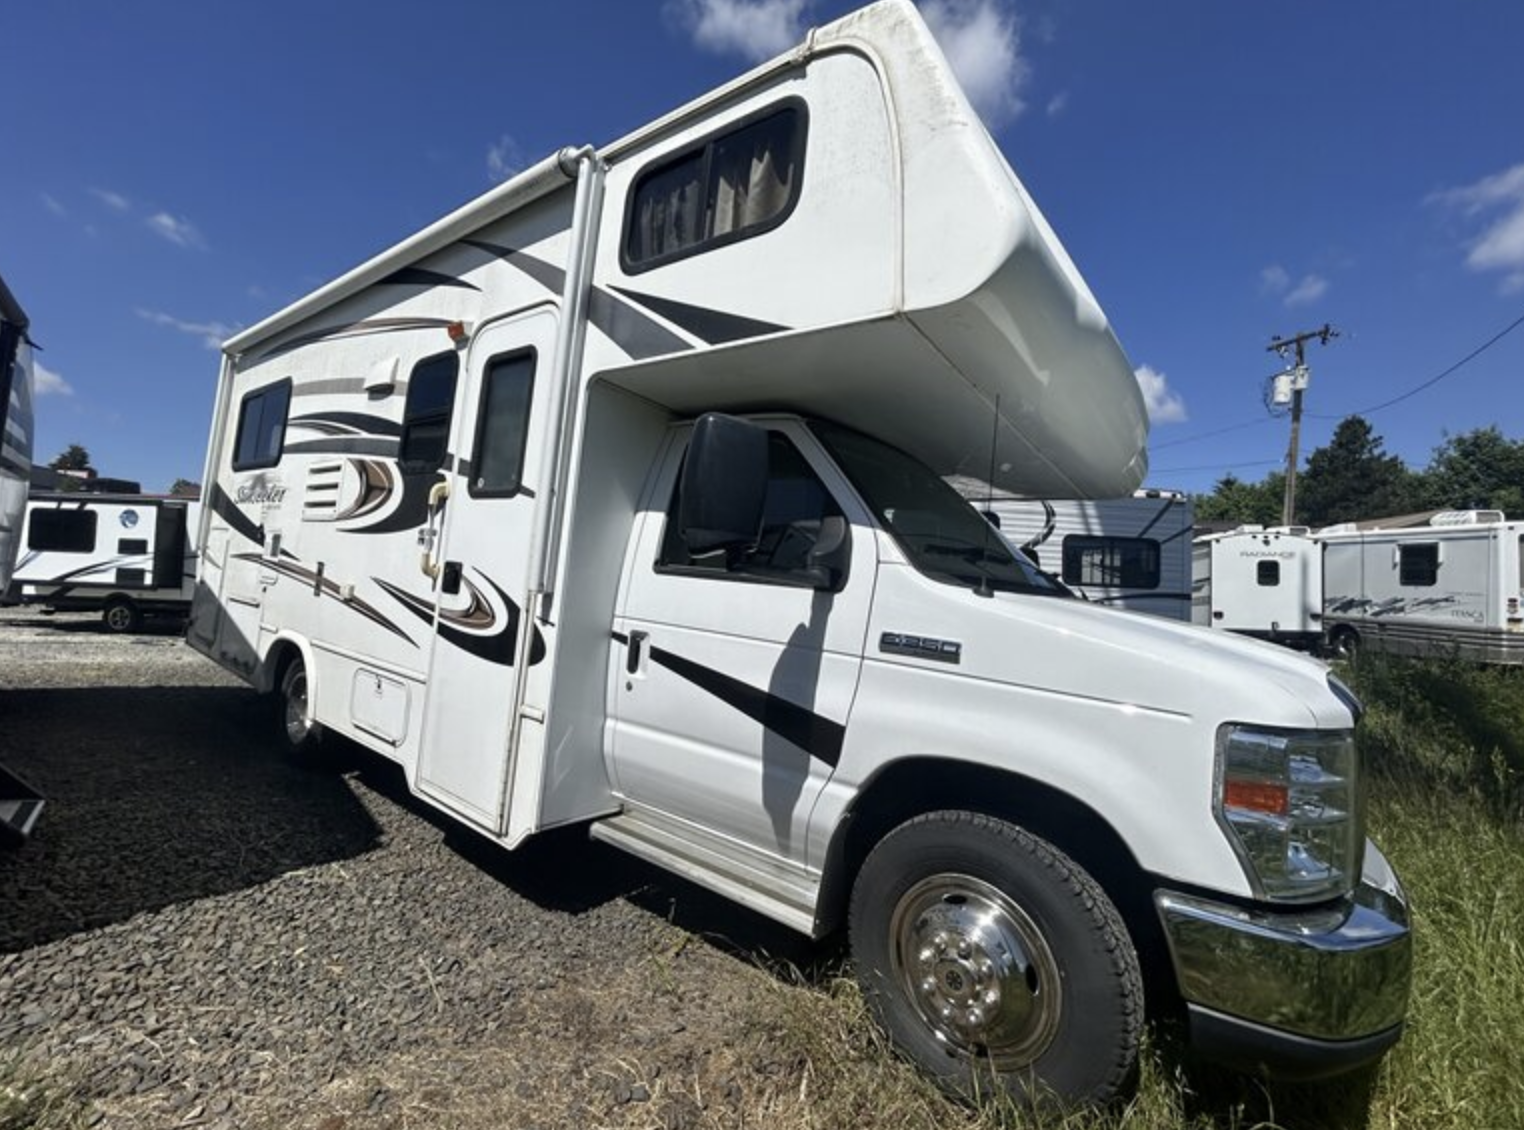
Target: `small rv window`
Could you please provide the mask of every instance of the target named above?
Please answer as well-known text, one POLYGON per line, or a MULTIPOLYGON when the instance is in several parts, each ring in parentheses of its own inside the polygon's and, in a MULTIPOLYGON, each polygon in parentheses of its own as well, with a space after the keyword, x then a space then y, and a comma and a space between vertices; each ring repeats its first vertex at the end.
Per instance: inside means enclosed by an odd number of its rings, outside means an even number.
POLYGON ((1063 582, 1071 585, 1150 589, 1158 587, 1160 580, 1160 556, 1159 543, 1153 539, 1104 537, 1072 535, 1063 540, 1063 582))
POLYGON ((1263 559, 1257 562, 1257 584, 1262 587, 1273 587, 1279 585, 1281 573, 1279 560, 1263 559))
POLYGON ((1436 542, 1399 546, 1399 582, 1400 586, 1430 587, 1436 584, 1439 564, 1439 547, 1436 542))
POLYGON ((785 221, 798 200, 803 163, 806 114, 802 103, 795 101, 717 136, 639 175, 632 187, 622 250, 624 268, 631 273, 769 231, 785 221))
POLYGON ((239 471, 273 466, 280 462, 292 384, 289 379, 246 394, 241 404, 237 438, 233 456, 232 470, 239 471))
POLYGON ((696 557, 690 555, 679 531, 680 482, 674 485, 658 560, 657 571, 691 571, 734 579, 796 584, 811 580, 807 567, 825 518, 843 515, 831 493, 792 442, 779 432, 769 433, 769 475, 764 503, 762 529, 756 548, 736 560, 722 550, 696 557))
POLYGON ((473 469, 469 489, 472 496, 512 495, 520 489, 536 358, 532 351, 491 360, 485 372, 475 440, 473 469))
POLYGON ((97 514, 95 510, 72 509, 37 509, 30 513, 27 546, 29 550, 75 553, 92 551, 95 545, 97 525, 97 514))
POLYGON ((424 359, 414 367, 409 380, 399 448, 399 469, 410 473, 431 472, 443 466, 448 449, 450 428, 458 369, 458 358, 454 351, 424 359))

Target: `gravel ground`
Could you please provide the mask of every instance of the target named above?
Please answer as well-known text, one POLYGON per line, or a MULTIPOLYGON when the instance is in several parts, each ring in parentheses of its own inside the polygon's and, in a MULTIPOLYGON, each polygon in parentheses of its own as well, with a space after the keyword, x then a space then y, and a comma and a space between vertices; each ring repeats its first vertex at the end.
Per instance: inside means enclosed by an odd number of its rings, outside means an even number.
POLYGON ((396 767, 343 742, 315 764, 295 764, 276 750, 270 705, 184 645, 172 627, 136 637, 107 636, 93 617, 0 611, 0 758, 49 797, 32 842, 0 860, 0 1056, 18 1076, 67 1099, 81 1125, 108 1127, 343 1127, 712 1126, 766 1123, 770 1106, 800 1089, 802 1066, 776 1016, 779 997, 806 992, 774 973, 770 955, 807 961, 814 953, 791 934, 572 832, 551 834, 512 854, 496 850, 412 800, 396 767))

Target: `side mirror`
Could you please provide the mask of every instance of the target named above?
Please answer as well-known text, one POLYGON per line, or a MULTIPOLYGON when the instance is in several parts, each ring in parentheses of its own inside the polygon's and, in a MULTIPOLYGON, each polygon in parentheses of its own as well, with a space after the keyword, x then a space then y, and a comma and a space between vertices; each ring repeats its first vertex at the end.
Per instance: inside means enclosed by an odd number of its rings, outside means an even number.
POLYGON ((755 548, 760 537, 769 471, 769 441, 766 429, 746 421, 711 412, 697 421, 682 468, 678 514, 679 533, 691 555, 697 556, 720 550, 743 552, 755 548))

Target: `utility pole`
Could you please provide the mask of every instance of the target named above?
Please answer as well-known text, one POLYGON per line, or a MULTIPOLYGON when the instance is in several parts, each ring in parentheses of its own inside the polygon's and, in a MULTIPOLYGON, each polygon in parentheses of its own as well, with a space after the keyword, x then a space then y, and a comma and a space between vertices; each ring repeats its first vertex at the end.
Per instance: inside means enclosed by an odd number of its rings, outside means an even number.
POLYGON ((1267 350, 1276 353, 1285 360, 1294 351, 1295 362, 1291 370, 1280 375, 1286 382, 1277 379, 1275 401, 1281 404, 1283 389, 1289 393, 1291 409, 1291 428, 1287 464, 1282 525, 1291 526, 1294 520, 1296 478, 1299 453, 1299 435, 1304 395, 1310 375, 1305 362, 1305 344, 1315 339, 1326 346, 1331 338, 1339 336, 1339 331, 1326 322, 1320 329, 1300 333, 1290 337, 1273 339, 1267 350))

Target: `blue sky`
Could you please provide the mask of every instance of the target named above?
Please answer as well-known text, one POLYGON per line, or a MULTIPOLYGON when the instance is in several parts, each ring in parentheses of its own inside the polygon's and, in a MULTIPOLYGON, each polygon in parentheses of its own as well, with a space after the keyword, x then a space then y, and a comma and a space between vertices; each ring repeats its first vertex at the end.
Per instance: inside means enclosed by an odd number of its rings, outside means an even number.
MULTIPOLYGON (((258 320, 565 144, 606 143, 782 49, 854 5, 826 0, 560 0, 555 4, 372 1, 142 2, 7 3, 0 102, 6 109, 0 165, 0 273, 31 316, 45 378, 38 406, 38 460, 82 442, 101 471, 164 491, 176 477, 199 478, 221 338, 258 320)), ((1341 414, 1387 401, 1427 381, 1524 315, 1524 4, 1282 0, 1271 5, 1189 0, 928 0, 921 5, 995 136, 1089 280, 1149 392, 1154 418, 1151 485, 1207 490, 1227 469, 1254 480, 1284 459, 1288 425, 1267 415, 1261 391, 1279 362, 1264 349, 1270 338, 1333 323, 1344 336, 1313 351, 1302 454, 1327 440, 1341 414)), ((1370 417, 1391 452, 1420 467, 1444 436, 1490 424, 1524 439, 1524 325, 1440 383, 1370 417)))

